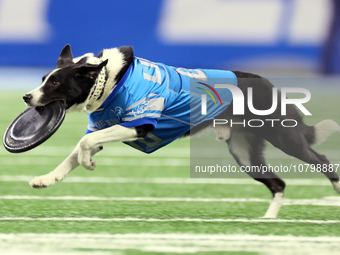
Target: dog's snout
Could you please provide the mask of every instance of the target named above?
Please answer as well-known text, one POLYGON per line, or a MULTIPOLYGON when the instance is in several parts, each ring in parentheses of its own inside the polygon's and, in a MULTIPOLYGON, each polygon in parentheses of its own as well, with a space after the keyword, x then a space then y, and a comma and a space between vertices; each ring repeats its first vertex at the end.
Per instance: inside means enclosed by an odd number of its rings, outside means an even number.
POLYGON ((23 101, 24 99, 25 103, 29 103, 30 101, 33 97, 31 94, 25 94, 23 97, 23 101))

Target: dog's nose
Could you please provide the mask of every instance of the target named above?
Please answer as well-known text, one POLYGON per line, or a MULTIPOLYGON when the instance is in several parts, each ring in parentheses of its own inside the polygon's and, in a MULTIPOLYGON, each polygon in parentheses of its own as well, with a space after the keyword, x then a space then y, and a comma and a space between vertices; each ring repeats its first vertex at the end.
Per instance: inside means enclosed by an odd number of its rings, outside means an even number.
POLYGON ((24 99, 25 103, 29 103, 33 96, 30 94, 26 94, 23 96, 23 101, 24 99))

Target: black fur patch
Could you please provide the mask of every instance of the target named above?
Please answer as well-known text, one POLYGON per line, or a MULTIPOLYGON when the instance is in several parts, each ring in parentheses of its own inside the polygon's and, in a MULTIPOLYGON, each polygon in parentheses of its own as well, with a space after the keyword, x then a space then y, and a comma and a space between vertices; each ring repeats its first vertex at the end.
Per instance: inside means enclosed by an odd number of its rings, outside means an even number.
POLYGON ((148 132, 154 129, 153 125, 149 124, 145 124, 145 125, 138 126, 136 127, 137 137, 141 138, 145 138, 148 132))
POLYGON ((121 53, 123 53, 124 57, 123 62, 124 60, 124 67, 120 70, 115 79, 116 83, 117 84, 122 78, 129 67, 133 60, 134 55, 133 48, 129 46, 123 46, 119 48, 118 48, 121 53))
POLYGON ((97 56, 97 58, 101 58, 103 55, 103 51, 101 51, 97 56))
MULTIPOLYGON (((73 63, 65 66, 56 71, 50 75, 41 90, 44 96, 40 100, 41 104, 45 105, 53 101, 59 100, 64 102, 67 110, 70 107, 75 104, 79 104, 84 102, 88 96, 100 70, 108 63, 107 59, 98 65, 85 64, 73 63)), ((46 80, 47 76, 44 76, 46 80)))
POLYGON ((78 64, 83 64, 87 63, 87 61, 88 57, 84 57, 80 59, 77 63, 78 64))
POLYGON ((72 64, 73 56, 71 51, 71 47, 68 43, 62 50, 60 54, 59 58, 57 62, 57 67, 61 67, 70 64, 72 64))

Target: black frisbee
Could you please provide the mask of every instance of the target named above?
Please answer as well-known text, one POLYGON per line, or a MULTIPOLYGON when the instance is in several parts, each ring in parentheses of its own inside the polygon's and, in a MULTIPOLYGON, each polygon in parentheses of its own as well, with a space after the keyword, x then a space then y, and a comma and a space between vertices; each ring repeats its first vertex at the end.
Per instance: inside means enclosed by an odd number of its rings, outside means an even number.
POLYGON ((18 116, 9 126, 6 131, 4 135, 3 142, 4 146, 9 152, 16 153, 27 151, 39 145, 45 141, 55 133, 62 123, 64 119, 66 111, 64 105, 60 101, 56 101, 42 107, 31 107, 27 109, 18 116))

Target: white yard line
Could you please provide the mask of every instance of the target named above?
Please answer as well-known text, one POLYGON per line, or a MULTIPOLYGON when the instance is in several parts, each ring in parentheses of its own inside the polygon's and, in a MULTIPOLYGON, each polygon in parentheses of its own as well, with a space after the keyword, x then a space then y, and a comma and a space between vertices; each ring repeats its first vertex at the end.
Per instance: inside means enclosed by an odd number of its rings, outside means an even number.
MULTIPOLYGON (((120 201, 143 202, 200 202, 209 203, 213 202, 224 203, 268 203, 271 201, 268 199, 252 198, 207 198, 173 197, 105 197, 83 196, 29 196, 9 195, 4 196, 0 196, 0 200, 56 200, 63 201, 67 200, 74 201, 120 201)), ((324 206, 333 206, 340 207, 340 197, 326 197, 322 199, 283 199, 283 205, 301 205, 324 206)))
POLYGON ((129 234, 40 234, 26 233, 28 234, 0 234, 0 247, 1 254, 6 254, 10 252, 19 252, 16 254, 27 254, 32 251, 49 254, 52 252, 57 251, 61 253, 68 252, 68 254, 79 252, 79 248, 83 250, 104 251, 132 249, 147 252, 161 252, 186 253, 222 251, 237 252, 256 252, 264 254, 338 254, 340 247, 340 237, 321 236, 317 237, 293 236, 284 236, 270 235, 268 236, 240 234, 235 235, 217 234, 183 234, 179 233, 159 234, 143 233, 129 234))
POLYGON ((235 222, 250 223, 296 223, 319 224, 339 224, 340 220, 319 220, 299 219, 301 220, 293 219, 241 219, 227 219, 219 218, 214 219, 192 218, 167 218, 163 219, 153 218, 135 218, 131 217, 121 218, 101 218, 91 217, 93 218, 85 217, 42 217, 38 218, 24 217, 0 217, 0 222, 3 221, 58 221, 63 222, 67 221, 74 222, 72 221, 89 222, 196 222, 229 223, 235 222))
MULTIPOLYGON (((79 177, 71 176, 66 178, 63 182, 78 183, 142 183, 169 184, 232 184, 241 185, 239 184, 248 185, 264 185, 252 179, 246 178, 242 179, 220 178, 127 178, 119 177, 115 178, 105 177, 79 177)), ((322 180, 314 179, 286 179, 285 182, 289 185, 300 185, 323 186, 331 186, 330 182, 326 179, 322 180)), ((0 175, 0 181, 5 182, 14 182, 21 181, 28 182, 32 180, 33 176, 18 175, 19 176, 4 175, 0 175)))
MULTIPOLYGON (((121 146, 107 147, 95 156, 98 165, 109 166, 146 166, 155 167, 170 166, 186 167, 190 166, 190 145, 186 148, 165 148, 149 155, 143 153, 128 146, 123 145, 121 146)), ((73 149, 73 147, 59 146, 42 146, 30 151, 19 157, 8 153, 4 148, 0 148, 1 164, 7 166, 46 165, 57 165, 63 160, 59 157, 65 158, 73 149)), ((288 160, 292 158, 278 150, 268 150, 265 154, 267 159, 278 160, 288 160)), ((333 150, 321 151, 335 164, 340 164, 340 155, 338 151, 333 150)), ((218 159, 220 160, 221 158, 230 160, 234 162, 233 157, 228 152, 227 148, 221 155, 216 155, 216 152, 209 154, 209 160, 218 159)), ((204 151, 202 157, 208 154, 204 151)))
MULTIPOLYGON (((133 157, 156 158, 163 157, 170 158, 168 157, 183 158, 190 158, 190 152, 189 148, 164 148, 163 150, 159 150, 149 155, 123 144, 120 146, 106 146, 102 151, 97 154, 98 156, 123 157, 133 157)), ((34 156, 66 156, 73 151, 74 147, 58 146, 39 146, 33 150, 26 152, 25 155, 34 156)), ((2 156, 11 155, 4 148, 0 148, 0 155, 2 156)))
MULTIPOLYGON (((178 148, 166 147, 151 154, 147 155, 126 145, 122 144, 121 146, 105 146, 103 151, 99 152, 95 157, 114 157, 115 160, 117 156, 118 157, 125 157, 150 158, 190 158, 190 146, 183 148, 178 148)), ((67 156, 75 147, 57 146, 41 146, 25 153, 25 155, 32 156, 67 156)), ((290 159, 293 158, 278 150, 271 149, 266 151, 265 152, 265 159, 290 159)), ((338 150, 324 150, 319 152, 319 153, 327 155, 328 158, 332 160, 336 160, 340 161, 340 156, 338 150)), ((224 154, 214 156, 218 158, 221 156, 227 158, 233 158, 228 152, 227 146, 224 154)), ((5 149, 0 147, 0 155, 2 156, 11 155, 5 149)), ((332 163, 340 163, 335 161, 332 163)))
MULTIPOLYGON (((136 158, 138 157, 132 158, 106 157, 102 157, 97 159, 98 165, 109 166, 154 166, 158 167, 167 166, 190 166, 190 160, 181 158, 171 158, 169 157, 164 159, 158 158, 136 158)), ((42 157, 22 156, 16 158, 1 156, 1 165, 17 166, 28 165, 57 165, 63 160, 53 157, 45 157, 47 156, 42 157)))

